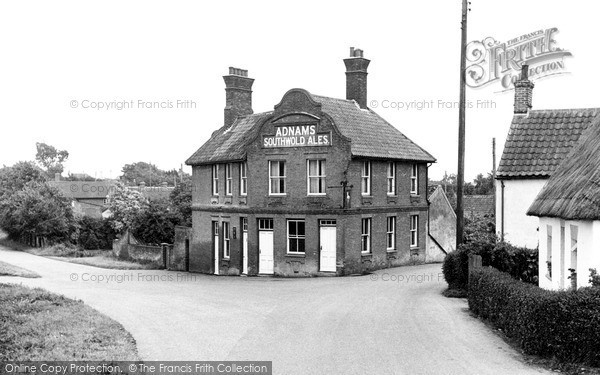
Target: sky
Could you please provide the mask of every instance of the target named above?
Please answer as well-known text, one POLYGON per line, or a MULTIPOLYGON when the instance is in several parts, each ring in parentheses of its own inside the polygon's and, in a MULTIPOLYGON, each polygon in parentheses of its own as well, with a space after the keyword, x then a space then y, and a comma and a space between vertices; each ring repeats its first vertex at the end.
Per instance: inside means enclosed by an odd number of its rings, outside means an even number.
MULTIPOLYGON (((70 153, 64 172, 89 174, 100 178, 117 177, 123 165, 139 161, 150 162, 163 169, 179 168, 222 124, 225 95, 223 78, 230 66, 248 70, 253 82, 253 112, 270 111, 288 89, 300 87, 314 94, 345 98, 345 68, 342 60, 349 56, 349 47, 361 48, 369 60, 368 101, 373 109, 438 160, 430 169, 430 177, 436 179, 457 171, 457 153, 461 0, 397 1, 205 1, 3 1, 0 6, 0 165, 11 165, 20 160, 34 160, 36 142, 45 142, 70 153)), ((533 109, 599 107, 600 101, 591 90, 600 86, 597 63, 600 58, 593 29, 600 4, 590 1, 507 0, 493 1, 472 0, 468 20, 468 42, 492 37, 501 43, 541 29, 558 28, 554 36, 555 45, 573 54, 564 60, 562 74, 534 80, 533 109)), ((496 137, 498 162, 513 114, 514 94, 496 82, 484 87, 466 89, 470 105, 466 113, 466 180, 492 171, 492 139, 496 137)))

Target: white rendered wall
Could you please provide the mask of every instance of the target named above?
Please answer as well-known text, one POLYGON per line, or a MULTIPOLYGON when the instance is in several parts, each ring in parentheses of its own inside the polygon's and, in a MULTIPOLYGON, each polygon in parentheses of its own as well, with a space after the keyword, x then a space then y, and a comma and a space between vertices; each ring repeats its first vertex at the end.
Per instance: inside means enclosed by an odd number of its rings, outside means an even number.
MULTIPOLYGON (((539 218, 526 215, 527 211, 543 187, 547 180, 537 179, 530 180, 503 180, 504 184, 504 240, 514 245, 533 249, 538 246, 538 232, 539 218)), ((496 180, 496 229, 499 237, 501 236, 502 220, 502 192, 501 181, 496 180)))

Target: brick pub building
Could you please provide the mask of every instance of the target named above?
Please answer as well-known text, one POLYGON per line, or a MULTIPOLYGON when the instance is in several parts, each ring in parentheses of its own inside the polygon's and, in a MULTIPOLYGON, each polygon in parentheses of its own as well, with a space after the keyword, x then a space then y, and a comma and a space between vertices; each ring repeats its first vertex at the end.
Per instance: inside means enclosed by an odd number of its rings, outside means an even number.
POLYGON ((287 276, 342 275, 367 272, 372 270, 425 261, 428 217, 427 186, 428 165, 436 160, 367 106, 367 68, 370 61, 364 58, 362 50, 351 49, 350 57, 344 60, 347 80, 346 100, 314 95, 303 89, 290 89, 272 111, 254 114, 252 108, 252 80, 245 70, 231 68, 225 79, 226 101, 224 125, 185 162, 193 167, 193 222, 189 261, 190 271, 225 275, 258 274, 287 276))

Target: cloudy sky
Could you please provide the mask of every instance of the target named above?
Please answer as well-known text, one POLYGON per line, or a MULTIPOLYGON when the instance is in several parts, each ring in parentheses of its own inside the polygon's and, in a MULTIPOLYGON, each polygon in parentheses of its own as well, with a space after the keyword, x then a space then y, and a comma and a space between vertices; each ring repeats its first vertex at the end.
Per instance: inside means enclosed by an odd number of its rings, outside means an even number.
MULTIPOLYGON (((350 45, 364 50, 371 63, 369 67, 369 101, 376 111, 439 160, 429 172, 434 179, 456 171, 459 62, 461 1, 457 0, 401 1, 316 1, 288 2, 246 1, 78 1, 4 1, 0 6, 0 126, 0 165, 35 158, 35 142, 46 142, 71 153, 65 171, 86 173, 100 177, 117 177, 123 164, 139 161, 153 162, 163 169, 177 168, 222 124, 225 92, 222 77, 230 66, 247 69, 254 81, 253 106, 255 112, 271 110, 289 88, 300 87, 319 95, 345 97, 345 70, 342 59, 348 56, 350 45), (129 103, 131 108, 89 108, 100 103, 129 103), (167 108, 147 108, 147 102, 162 102, 167 108), (415 103, 409 108, 391 108, 394 103, 415 103), (430 103, 429 108, 416 109, 416 103, 430 103)), ((469 24, 468 41, 492 37, 501 43, 538 30, 556 27, 555 45, 574 54, 563 61, 567 73, 535 80, 533 108, 600 107, 600 100, 594 93, 600 82, 597 72, 600 55, 593 30, 599 6, 590 1, 507 0, 503 1, 472 0, 469 24)), ((468 89, 467 97, 474 107, 467 110, 466 178, 471 179, 492 169, 491 139, 497 137, 499 159, 512 116, 513 91, 502 92, 502 86, 497 82, 482 88, 468 89)))

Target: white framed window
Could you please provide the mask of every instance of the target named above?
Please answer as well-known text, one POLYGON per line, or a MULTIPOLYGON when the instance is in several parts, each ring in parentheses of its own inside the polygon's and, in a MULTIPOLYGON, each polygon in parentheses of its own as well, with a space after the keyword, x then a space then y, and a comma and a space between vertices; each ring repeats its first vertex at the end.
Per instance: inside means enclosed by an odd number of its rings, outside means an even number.
POLYGON ((286 195, 286 161, 269 161, 269 195, 286 195))
POLYGON ((410 233, 411 241, 410 246, 412 247, 416 247, 418 246, 419 226, 419 216, 417 215, 411 215, 410 218, 410 233))
POLYGON ((230 223, 228 222, 223 222, 223 231, 222 229, 223 235, 223 257, 227 259, 231 258, 230 257, 230 223))
POLYGON ((248 218, 246 217, 242 217, 242 231, 244 232, 248 232, 248 218))
POLYGON ((308 175, 307 183, 308 195, 326 195, 326 160, 307 160, 307 177, 308 175))
POLYGON ((225 187, 226 195, 232 195, 232 165, 233 164, 229 163, 225 165, 225 187))
POLYGON ((361 241, 361 252, 365 254, 367 253, 371 253, 371 218, 363 218, 362 220, 361 241))
POLYGON ((248 163, 244 162, 240 164, 240 195, 244 195, 243 196, 247 195, 247 164, 248 163))
POLYGON ((396 195, 396 166, 395 162, 388 162, 387 169, 387 194, 390 195, 396 195))
POLYGON ((411 194, 417 195, 418 193, 419 188, 418 179, 418 164, 412 164, 411 169, 411 194))
POLYGON ((305 254, 305 240, 306 236, 305 231, 305 220, 288 220, 287 224, 288 228, 287 237, 288 235, 288 245, 287 252, 293 254, 305 254))
POLYGON ((387 238, 386 237, 387 250, 390 251, 395 250, 395 237, 396 221, 396 217, 394 216, 390 216, 388 217, 387 218, 387 234, 386 232, 387 238))
POLYGON ((546 260, 547 268, 547 275, 546 275, 548 279, 552 280, 552 255, 553 241, 552 226, 547 224, 546 228, 547 234, 547 239, 546 237, 547 243, 546 256, 547 256, 546 260))
POLYGON ((361 194, 367 196, 371 195, 371 162, 369 161, 364 161, 362 165, 361 176, 361 194))
POLYGON ((258 219, 258 227, 259 231, 272 231, 273 229, 273 219, 258 219))
POLYGON ((218 178, 219 172, 219 166, 220 165, 216 164, 212 166, 212 194, 215 195, 219 195, 219 176, 218 178))

